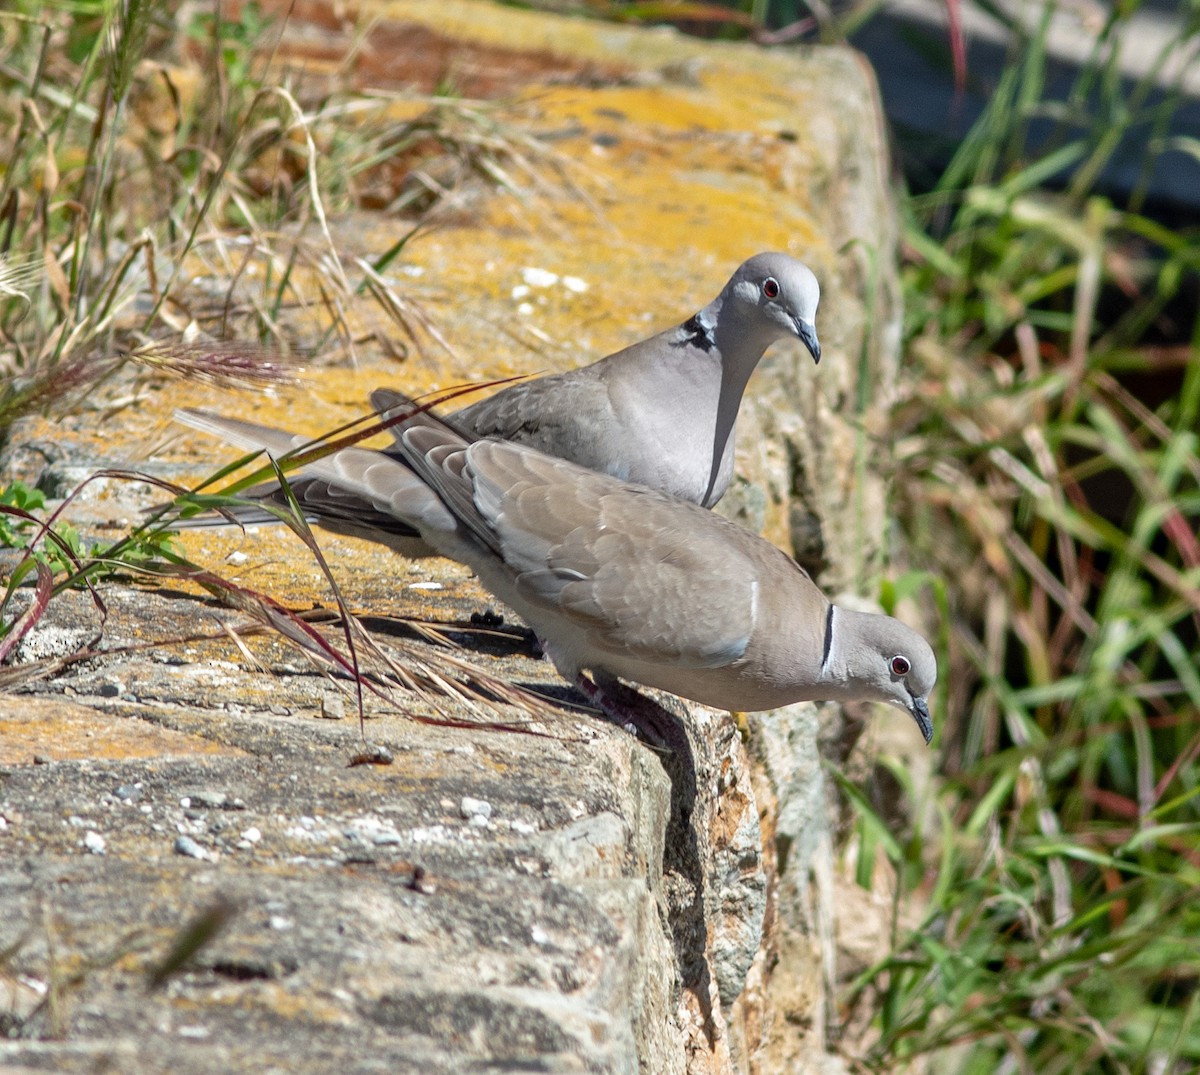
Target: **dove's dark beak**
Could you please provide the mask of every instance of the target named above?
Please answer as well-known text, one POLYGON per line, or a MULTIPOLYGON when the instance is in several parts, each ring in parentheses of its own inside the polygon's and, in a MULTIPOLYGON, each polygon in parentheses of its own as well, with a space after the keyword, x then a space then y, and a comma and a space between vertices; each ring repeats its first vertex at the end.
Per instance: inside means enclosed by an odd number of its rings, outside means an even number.
POLYGON ((919 697, 913 696, 910 710, 927 744, 931 742, 933 735, 933 727, 931 718, 926 701, 919 697))
POLYGON ((810 322, 795 318, 796 332, 811 354, 815 363, 819 363, 821 355, 821 349, 814 325, 810 322))

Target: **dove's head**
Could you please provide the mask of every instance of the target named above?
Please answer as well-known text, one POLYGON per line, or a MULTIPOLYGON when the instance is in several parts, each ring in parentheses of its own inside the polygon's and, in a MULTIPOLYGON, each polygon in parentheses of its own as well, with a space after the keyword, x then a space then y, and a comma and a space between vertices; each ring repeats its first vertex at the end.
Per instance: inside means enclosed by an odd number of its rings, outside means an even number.
POLYGON ((933 728, 927 702, 937 679, 936 659, 932 649, 923 637, 900 621, 888 616, 852 611, 835 605, 831 619, 827 654, 823 674, 840 682, 842 689, 839 693, 846 700, 864 700, 885 702, 907 711, 916 722, 927 743, 932 739, 933 728))
POLYGON ((769 342, 788 336, 798 337, 805 345, 816 363, 820 360, 821 350, 815 327, 815 318, 820 295, 817 279, 807 266, 786 254, 778 253, 760 253, 742 264, 725 287, 722 317, 730 304, 736 308, 739 320, 746 326, 755 326, 769 342))

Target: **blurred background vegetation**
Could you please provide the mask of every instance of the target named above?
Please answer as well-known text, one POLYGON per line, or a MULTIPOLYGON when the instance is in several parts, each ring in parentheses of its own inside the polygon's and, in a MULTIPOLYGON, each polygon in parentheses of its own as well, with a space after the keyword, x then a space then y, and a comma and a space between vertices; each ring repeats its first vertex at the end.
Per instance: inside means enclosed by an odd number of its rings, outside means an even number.
MULTIPOLYGON (((1200 333, 1200 233, 1195 210, 1155 196, 1148 176, 1172 154, 1199 184, 1200 139, 1170 125, 1187 100, 1174 72, 1187 70, 1200 40, 1200 4, 1169 7, 1170 33, 1137 76, 1123 74, 1124 31, 1148 6, 1135 0, 1094 7, 1089 49, 1066 77, 1050 52, 1051 5, 1022 7, 1023 19, 991 0, 947 0, 947 24, 918 42, 925 59, 979 104, 964 135, 928 151, 919 132, 898 130, 905 295, 904 396, 893 415, 895 528, 925 574, 893 583, 883 595, 931 581, 944 613, 940 783, 932 803, 916 803, 904 828, 860 801, 856 837, 863 877, 886 855, 921 923, 911 932, 896 926, 892 954, 848 989, 845 1012, 870 1007, 876 1034, 851 1061, 862 1071, 1185 1073, 1200 1069, 1200 333), (989 20, 1004 47, 996 74, 975 68, 961 30, 965 12, 989 20), (1110 184, 1111 164, 1134 145, 1140 182, 1110 184)), ((232 380, 273 377, 266 351, 159 349, 156 338, 194 326, 286 349, 346 341, 343 300, 366 290, 406 333, 419 327, 420 313, 379 282, 380 264, 322 273, 323 327, 305 335, 281 328, 281 311, 308 303, 296 266, 320 263, 324 202, 421 206, 440 186, 401 178, 383 194, 353 177, 427 154, 495 182, 535 166, 536 144, 486 114, 447 98, 399 134, 359 98, 352 136, 339 124, 347 99, 305 113, 286 91, 256 82, 264 19, 252 3, 232 22, 206 6, 181 26, 156 0, 80 0, 53 6, 18 0, 0 15, 0 428, 30 408, 68 407, 129 360, 232 380), (204 291, 203 273, 178 271, 186 257, 208 259, 215 278, 238 280, 255 261, 262 271, 255 292, 204 291), (203 57, 217 92, 196 94, 169 69, 170 57, 190 48, 203 57), (241 245, 218 238, 222 227, 239 229, 241 245)), ((870 27, 883 5, 807 6, 796 0, 747 0, 741 3, 579 1, 580 15, 677 24, 691 32, 774 44, 842 39, 870 27)))

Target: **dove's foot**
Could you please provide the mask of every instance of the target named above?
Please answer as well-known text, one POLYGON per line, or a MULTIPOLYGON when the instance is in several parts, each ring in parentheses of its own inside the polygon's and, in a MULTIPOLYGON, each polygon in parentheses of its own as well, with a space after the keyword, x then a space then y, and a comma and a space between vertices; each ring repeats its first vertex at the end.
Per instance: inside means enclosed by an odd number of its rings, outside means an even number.
POLYGON ((598 684, 582 672, 576 677, 574 685, 592 705, 599 709, 603 717, 656 749, 669 752, 677 750, 681 741, 685 741, 685 734, 678 719, 661 706, 633 689, 615 681, 598 684))

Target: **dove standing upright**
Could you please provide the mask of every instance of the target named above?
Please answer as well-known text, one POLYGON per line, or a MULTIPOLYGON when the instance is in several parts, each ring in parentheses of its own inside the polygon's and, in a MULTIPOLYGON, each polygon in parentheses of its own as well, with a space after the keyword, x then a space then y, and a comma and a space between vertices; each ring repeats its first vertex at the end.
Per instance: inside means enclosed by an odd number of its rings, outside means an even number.
POLYGON ((937 677, 935 656, 923 638, 896 619, 831 605, 802 568, 766 540, 698 505, 543 454, 527 445, 487 439, 473 441, 408 400, 393 401, 412 416, 394 429, 398 444, 390 454, 351 446, 306 465, 308 473, 326 485, 331 503, 341 495, 367 508, 383 533, 390 519, 416 531, 432 549, 472 567, 484 585, 532 626, 560 673, 621 724, 638 722, 618 696, 617 680, 623 678, 722 709, 761 710, 805 700, 879 700, 902 708, 914 718, 927 742, 933 734, 927 699, 937 677))
POLYGON ((450 424, 474 438, 488 437, 527 444, 548 454, 712 508, 725 492, 732 476, 736 420, 746 385, 767 347, 783 338, 799 337, 817 363, 821 353, 815 326, 820 287, 811 270, 786 254, 762 253, 743 262, 714 301, 680 325, 580 369, 519 383, 450 416, 450 424))
MULTIPOLYGON (((802 340, 816 363, 822 355, 814 324, 820 293, 816 278, 804 264, 783 253, 760 253, 743 263, 712 302, 681 324, 580 369, 523 381, 450 415, 446 421, 469 438, 494 438, 530 445, 547 454, 711 508, 726 492, 733 472, 736 421, 746 384, 768 346, 789 336, 802 340)), ((294 495, 312 519, 335 531, 380 541, 412 558, 433 552, 401 519, 403 513, 377 518, 366 503, 356 504, 347 485, 333 488, 303 467, 288 479, 294 495)), ((180 420, 248 449, 266 447, 277 455, 308 442, 301 436, 280 439, 278 430, 196 411, 181 412, 180 420)), ((372 404, 383 413, 407 397, 382 389, 372 393, 372 404)), ((283 499, 276 483, 266 483, 242 495, 278 503, 283 499)), ((269 513, 237 508, 233 514, 245 523, 275 521, 269 513)), ((398 503, 404 496, 399 478, 392 499, 398 503)), ((389 447, 385 452, 401 459, 403 454, 389 447)))

